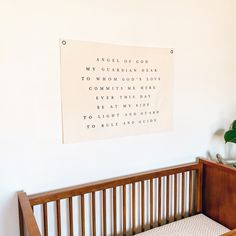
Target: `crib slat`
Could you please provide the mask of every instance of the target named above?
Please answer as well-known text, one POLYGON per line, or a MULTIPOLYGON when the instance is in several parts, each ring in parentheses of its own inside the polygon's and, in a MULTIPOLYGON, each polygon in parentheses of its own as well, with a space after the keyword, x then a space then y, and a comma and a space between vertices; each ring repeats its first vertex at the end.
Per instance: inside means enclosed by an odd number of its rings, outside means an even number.
POLYGON ((72 197, 70 197, 69 200, 69 224, 70 232, 70 236, 73 236, 73 208, 72 197))
POLYGON ((82 193, 81 198, 81 226, 82 236, 85 236, 85 209, 84 200, 84 196, 82 193))
POLYGON ((106 189, 104 189, 103 192, 103 235, 106 236, 107 233, 105 232, 107 231, 106 228, 106 189))
POLYGON ((47 203, 46 203, 44 204, 43 205, 43 214, 44 228, 44 236, 48 236, 48 216, 47 207, 47 203))
POLYGON ((178 220, 177 219, 177 206, 178 208, 177 203, 177 193, 178 185, 177 187, 178 182, 178 178, 177 180, 178 175, 176 173, 174 176, 174 221, 178 220))
POLYGON ((123 185, 123 235, 126 236, 126 185, 123 185))
POLYGON ((93 232, 93 236, 96 236, 96 205, 95 192, 92 192, 92 224, 93 232))
POLYGON ((115 236, 117 235, 117 220, 116 205, 116 187, 114 187, 113 190, 113 221, 114 235, 115 236))
POLYGON ((193 210, 193 175, 192 171, 189 171, 189 215, 192 216, 193 210))
POLYGON ((170 178, 169 174, 167 177, 166 175, 167 180, 166 185, 166 220, 168 224, 170 222, 169 211, 169 201, 170 203, 169 196, 169 191, 170 187, 169 182, 169 176, 170 178))
POLYGON ((150 179, 150 227, 152 230, 153 226, 153 179, 150 179))
POLYGON ((144 181, 141 181, 141 213, 142 215, 141 220, 142 218, 141 225, 141 229, 143 233, 144 229, 144 225, 145 215, 144 216, 145 208, 145 204, 144 206, 145 201, 144 194, 145 196, 144 185, 144 181))
POLYGON ((161 209, 162 198, 161 200, 162 194, 162 179, 160 176, 158 183, 158 226, 162 225, 161 224, 161 213, 162 207, 161 209))
POLYGON ((181 209, 182 213, 182 218, 185 218, 185 172, 183 172, 182 175, 182 211, 181 209))
POLYGON ((135 232, 135 228, 136 216, 136 192, 135 187, 135 183, 136 182, 132 183, 132 233, 134 236, 135 232))
POLYGON ((61 213, 60 204, 60 200, 58 200, 56 201, 56 205, 57 219, 57 235, 60 236, 61 236, 61 213))

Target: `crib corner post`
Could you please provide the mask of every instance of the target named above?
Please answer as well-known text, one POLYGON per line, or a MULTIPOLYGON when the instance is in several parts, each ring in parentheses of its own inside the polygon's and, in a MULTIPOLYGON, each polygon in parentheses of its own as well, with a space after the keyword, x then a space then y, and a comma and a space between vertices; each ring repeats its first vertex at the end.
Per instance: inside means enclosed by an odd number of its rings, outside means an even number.
POLYGON ((19 224, 20 236, 24 236, 25 235, 24 232, 24 223, 22 210, 19 199, 18 197, 18 205, 19 219, 19 224))
POLYGON ((201 213, 202 211, 202 196, 203 180, 203 164, 199 158, 198 161, 199 168, 196 174, 196 178, 197 184, 196 182, 197 194, 196 209, 196 213, 201 213))

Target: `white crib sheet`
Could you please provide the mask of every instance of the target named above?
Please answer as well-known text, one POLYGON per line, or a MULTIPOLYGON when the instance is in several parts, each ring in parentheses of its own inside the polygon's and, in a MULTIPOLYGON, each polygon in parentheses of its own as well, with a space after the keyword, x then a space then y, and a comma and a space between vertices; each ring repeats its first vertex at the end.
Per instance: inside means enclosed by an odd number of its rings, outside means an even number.
POLYGON ((218 236, 230 231, 230 230, 225 227, 202 214, 197 214, 199 215, 192 216, 172 223, 168 224, 149 230, 142 233, 138 234, 138 236, 218 236))

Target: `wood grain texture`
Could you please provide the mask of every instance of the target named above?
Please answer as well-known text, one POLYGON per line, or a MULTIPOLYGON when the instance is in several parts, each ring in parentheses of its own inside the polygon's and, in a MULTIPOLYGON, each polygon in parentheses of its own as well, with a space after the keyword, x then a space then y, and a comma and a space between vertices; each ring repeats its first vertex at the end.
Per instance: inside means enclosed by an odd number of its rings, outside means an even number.
POLYGON ((206 161, 200 161, 203 165, 203 213, 209 217, 230 229, 235 229, 236 227, 236 169, 228 167, 224 165, 219 164, 206 161))

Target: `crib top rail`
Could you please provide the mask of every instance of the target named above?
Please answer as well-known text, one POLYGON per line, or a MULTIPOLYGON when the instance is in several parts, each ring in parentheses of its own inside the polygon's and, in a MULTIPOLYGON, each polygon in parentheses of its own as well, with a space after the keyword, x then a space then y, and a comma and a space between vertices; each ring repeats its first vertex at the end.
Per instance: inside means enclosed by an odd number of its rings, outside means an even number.
POLYGON ((107 231, 106 223, 108 219, 106 207, 106 190, 111 189, 108 193, 113 203, 110 207, 113 216, 111 219, 112 229, 115 235, 121 231, 125 236, 127 231, 126 225, 127 211, 127 205, 129 213, 132 218, 128 230, 131 230, 133 235, 146 230, 146 225, 150 228, 161 226, 163 222, 167 223, 196 214, 201 212, 216 221, 230 229, 236 228, 235 218, 236 214, 236 204, 233 200, 236 194, 235 186, 236 176, 236 169, 204 159, 199 158, 196 162, 138 173, 90 183, 60 189, 28 196, 25 192, 18 192, 20 228, 21 236, 28 235, 33 236, 48 235, 48 216, 47 203, 52 202, 56 208, 56 225, 58 236, 61 236, 61 215, 60 200, 67 199, 68 207, 66 209, 69 215, 69 229, 70 235, 73 235, 73 203, 72 198, 79 195, 79 213, 81 216, 80 224, 82 235, 85 236, 85 208, 89 206, 92 210, 91 215, 92 219, 90 225, 94 236, 96 236, 96 206, 102 205, 102 213, 99 217, 98 221, 103 223, 103 236, 107 235, 107 231), (43 226, 39 230, 33 210, 36 205, 41 205, 43 220, 43 226), (117 229, 117 198, 121 202, 120 209, 123 221, 121 223, 121 229, 117 229), (100 198, 103 201, 96 201, 96 193, 101 190, 100 198), (85 194, 90 194, 90 200, 85 204, 85 194), (123 196, 118 196, 116 191, 117 187, 121 187, 120 190, 123 196), (150 216, 149 222, 145 222, 145 218, 148 213, 150 216), (137 216, 141 220, 141 224, 136 224, 137 216), (138 194, 140 202, 136 205, 137 196, 138 194), (126 202, 128 196, 130 198, 128 206, 126 202), (128 194, 125 192, 128 188, 128 194), (231 199, 226 202, 225 199, 231 199), (24 231, 28 233, 24 235, 24 231), (173 199, 173 206, 171 205, 173 199))
POLYGON ((89 193, 97 191, 101 191, 107 189, 135 183, 142 181, 153 179, 185 172, 195 170, 201 170, 201 164, 198 162, 194 162, 192 163, 184 164, 170 167, 152 170, 124 176, 109 179, 75 186, 63 188, 56 190, 46 192, 37 194, 29 195, 29 199, 31 206, 42 204, 63 199, 69 198, 83 194, 89 193))

